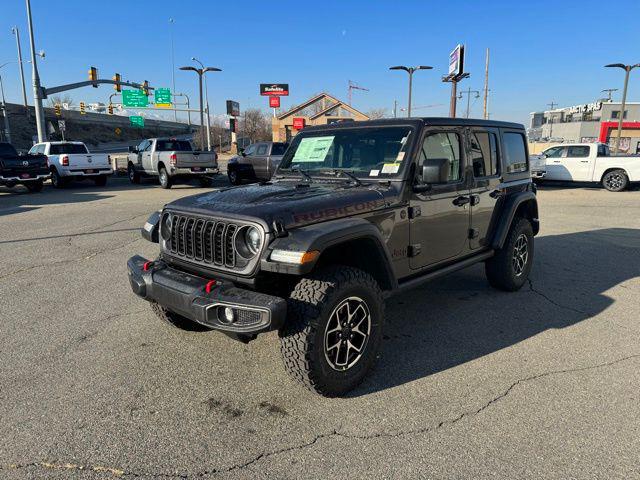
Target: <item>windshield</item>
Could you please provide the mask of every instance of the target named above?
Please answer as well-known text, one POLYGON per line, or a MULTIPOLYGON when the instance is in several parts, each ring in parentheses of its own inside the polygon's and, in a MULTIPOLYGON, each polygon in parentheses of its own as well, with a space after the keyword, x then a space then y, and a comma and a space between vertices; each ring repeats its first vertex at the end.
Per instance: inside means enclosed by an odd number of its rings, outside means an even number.
POLYGON ((411 127, 370 127, 329 130, 320 132, 301 133, 294 138, 279 167, 279 172, 284 173, 293 170, 302 170, 312 175, 328 170, 344 170, 352 172, 359 177, 393 177, 399 173, 404 162, 411 131, 411 127))
POLYGON ((67 143, 63 144, 50 144, 50 155, 70 154, 84 154, 88 153, 87 148, 82 144, 78 144, 67 143))

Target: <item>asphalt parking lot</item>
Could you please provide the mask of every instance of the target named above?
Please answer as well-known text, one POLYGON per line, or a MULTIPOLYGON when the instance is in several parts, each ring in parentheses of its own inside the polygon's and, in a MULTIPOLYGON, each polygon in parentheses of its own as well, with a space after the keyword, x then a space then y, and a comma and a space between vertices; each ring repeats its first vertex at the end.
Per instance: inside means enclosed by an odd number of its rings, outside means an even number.
POLYGON ((103 189, 85 183, 58 192, 47 186, 41 195, 0 188, 0 477, 5 478, 419 478, 640 478, 640 190, 615 194, 594 188, 544 188, 539 192, 541 227, 530 284, 512 295, 489 288, 480 265, 388 300, 384 346, 375 372, 347 399, 327 399, 314 395, 291 381, 281 366, 277 334, 268 334, 245 346, 217 333, 182 332, 160 323, 146 303, 131 294, 126 275, 126 259, 136 253, 154 257, 157 246, 140 239, 139 230, 149 213, 175 198, 205 191, 188 184, 165 191, 150 182, 136 188, 118 178, 103 189))

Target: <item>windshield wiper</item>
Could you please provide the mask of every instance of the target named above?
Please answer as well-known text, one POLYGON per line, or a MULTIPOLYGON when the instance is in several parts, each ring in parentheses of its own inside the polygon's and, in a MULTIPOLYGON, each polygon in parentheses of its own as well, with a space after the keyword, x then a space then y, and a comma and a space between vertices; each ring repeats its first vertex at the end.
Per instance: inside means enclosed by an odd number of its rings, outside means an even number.
POLYGON ((313 182, 313 179, 309 173, 305 170, 298 167, 288 169, 292 172, 301 174, 302 178, 310 183, 313 182))
POLYGON ((334 169, 332 170, 335 175, 344 174, 351 178, 356 184, 357 186, 362 185, 362 181, 351 171, 344 170, 340 169, 334 169))

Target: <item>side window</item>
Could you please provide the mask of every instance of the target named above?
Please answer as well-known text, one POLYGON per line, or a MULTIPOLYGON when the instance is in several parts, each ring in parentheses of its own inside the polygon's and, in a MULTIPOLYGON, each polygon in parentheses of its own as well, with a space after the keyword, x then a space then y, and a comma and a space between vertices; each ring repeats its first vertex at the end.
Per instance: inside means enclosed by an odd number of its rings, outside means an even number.
POLYGON ((150 142, 147 140, 143 140, 138 146, 137 148, 139 152, 140 152, 144 151, 150 142))
POLYGON ((460 137, 457 133, 451 132, 443 132, 428 135, 424 140, 419 157, 419 166, 421 167, 426 159, 446 159, 449 166, 449 173, 447 183, 458 182, 462 177, 462 165, 460 151, 460 137))
POLYGON ((257 148, 257 150, 256 155, 261 156, 267 155, 267 151, 268 147, 266 144, 259 144, 257 148))
POLYGON ((31 148, 28 152, 28 154, 33 155, 37 153, 38 144, 31 147, 31 148))
POLYGON ((490 132, 471 132, 471 159, 475 178, 496 175, 498 172, 497 168, 498 162, 497 138, 495 134, 490 132))
POLYGON ((598 147, 598 156, 601 157, 606 157, 610 155, 609 149, 608 146, 603 144, 599 144, 598 147))
POLYGON ((507 132, 503 133, 504 153, 505 167, 506 173, 513 173, 526 172, 528 167, 528 163, 526 155, 525 140, 524 136, 520 133, 507 132))
POLYGON ((248 155, 253 155, 255 150, 255 144, 251 145, 249 145, 244 151, 245 155, 250 156, 248 155))
POLYGON ((152 141, 148 141, 146 146, 144 150, 146 152, 147 152, 151 151, 153 144, 153 142, 152 141))
POLYGON ((588 157, 589 155, 590 147, 588 146, 570 146, 569 148, 568 146, 568 151, 567 156, 570 157, 588 157))
POLYGON ((557 147, 553 147, 549 149, 548 149, 543 153, 545 154, 547 158, 558 158, 562 157, 565 147, 559 146, 557 147))
POLYGON ((44 153, 46 149, 46 144, 41 144, 37 145, 35 152, 37 154, 44 154, 44 153))

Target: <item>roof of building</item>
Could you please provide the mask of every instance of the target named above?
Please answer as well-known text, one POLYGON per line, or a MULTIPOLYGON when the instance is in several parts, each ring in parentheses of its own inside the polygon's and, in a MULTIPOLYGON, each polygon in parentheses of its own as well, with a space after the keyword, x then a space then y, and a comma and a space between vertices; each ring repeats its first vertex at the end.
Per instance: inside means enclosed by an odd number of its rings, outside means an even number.
POLYGON ((325 92, 319 94, 300 104, 293 107, 287 111, 277 116, 277 120, 282 120, 295 114, 296 113, 301 111, 313 104, 323 99, 329 100, 334 102, 326 108, 316 113, 309 117, 311 120, 319 117, 335 108, 340 107, 344 108, 355 114, 368 118, 368 116, 346 103, 332 96, 325 92))

